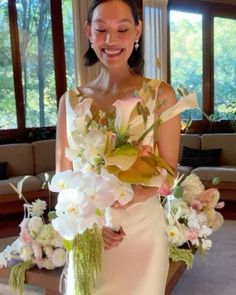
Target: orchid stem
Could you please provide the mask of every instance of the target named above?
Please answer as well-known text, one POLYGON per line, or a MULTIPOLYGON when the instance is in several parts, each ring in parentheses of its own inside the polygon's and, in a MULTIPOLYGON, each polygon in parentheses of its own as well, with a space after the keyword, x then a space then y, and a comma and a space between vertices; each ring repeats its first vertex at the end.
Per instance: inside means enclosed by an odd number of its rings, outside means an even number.
POLYGON ((142 135, 141 135, 138 140, 138 143, 141 143, 146 136, 154 129, 160 126, 161 122, 161 119, 159 118, 155 121, 154 122, 142 135))

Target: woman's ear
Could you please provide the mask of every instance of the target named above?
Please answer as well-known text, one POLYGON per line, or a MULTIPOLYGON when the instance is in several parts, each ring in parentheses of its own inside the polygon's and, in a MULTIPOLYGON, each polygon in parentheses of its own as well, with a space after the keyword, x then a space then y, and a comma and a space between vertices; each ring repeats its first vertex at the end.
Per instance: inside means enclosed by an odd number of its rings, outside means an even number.
POLYGON ((91 39, 91 28, 90 24, 86 21, 84 24, 84 30, 88 38, 91 39))
POLYGON ((140 19, 139 22, 137 26, 136 27, 136 39, 139 39, 141 37, 142 33, 142 22, 140 19))

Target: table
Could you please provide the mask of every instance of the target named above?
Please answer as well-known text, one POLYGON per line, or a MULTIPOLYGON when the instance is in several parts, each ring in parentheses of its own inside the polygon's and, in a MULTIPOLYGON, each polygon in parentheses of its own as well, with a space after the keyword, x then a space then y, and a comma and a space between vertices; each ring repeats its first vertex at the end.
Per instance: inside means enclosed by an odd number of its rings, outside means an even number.
MULTIPOLYGON (((45 290, 45 295, 60 295, 59 290, 59 284, 60 276, 63 268, 59 268, 52 271, 41 269, 34 267, 26 272, 26 276, 25 283, 37 286, 45 290)), ((183 262, 174 262, 170 261, 170 266, 168 275, 165 295, 171 295, 171 293, 183 272, 185 271, 186 267, 183 262)), ((0 268, 0 277, 8 279, 10 274, 10 268, 0 268)))

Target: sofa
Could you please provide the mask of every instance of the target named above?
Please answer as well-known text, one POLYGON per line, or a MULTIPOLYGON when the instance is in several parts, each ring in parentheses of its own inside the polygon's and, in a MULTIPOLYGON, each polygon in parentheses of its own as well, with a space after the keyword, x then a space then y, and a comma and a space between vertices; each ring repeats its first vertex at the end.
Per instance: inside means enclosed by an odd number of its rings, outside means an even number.
MULTIPOLYGON (((0 180, 0 217, 5 215, 14 214, 18 212, 23 212, 23 202, 10 186, 9 182, 15 185, 26 175, 31 176, 25 180, 23 187, 23 195, 30 202, 38 198, 47 200, 53 206, 55 197, 44 184, 45 182, 45 174, 50 179, 54 173, 55 167, 55 139, 27 143, 0 145, 0 163, 4 164, 6 171, 5 179, 0 180)), ((236 142, 236 134, 225 134, 205 134, 201 135, 195 134, 182 134, 181 139, 179 155, 179 173, 187 175, 192 172, 198 175, 203 182, 208 187, 217 187, 220 191, 221 195, 221 199, 225 200, 236 201, 236 154, 235 150, 236 142), (207 165, 204 161, 202 165, 196 165, 192 166, 193 160, 190 152, 189 165, 183 165, 183 153, 186 147, 199 151, 211 150, 216 149, 220 150, 218 159, 211 165, 207 165), (211 180, 216 176, 220 178, 221 182, 213 186, 211 180)))
POLYGON ((9 184, 10 183, 16 186, 19 181, 25 176, 29 176, 24 182, 22 191, 25 198, 30 202, 38 198, 47 200, 50 203, 50 194, 46 182, 47 178, 50 179, 54 173, 55 167, 55 140, 50 140, 37 141, 30 143, 23 143, 0 145, 0 161, 1 169, 5 169, 5 171, 1 171, 0 190, 0 217, 14 213, 23 212, 23 200, 21 200, 17 194, 9 184))
POLYGON ((180 173, 187 175, 191 173, 198 175, 206 187, 216 187, 220 190, 222 200, 236 201, 236 153, 235 149, 236 143, 236 133, 220 133, 218 134, 205 134, 201 135, 193 134, 181 134, 181 141, 179 155, 179 165, 178 169, 180 173), (222 181, 218 184, 212 185, 212 178, 217 177, 222 181))

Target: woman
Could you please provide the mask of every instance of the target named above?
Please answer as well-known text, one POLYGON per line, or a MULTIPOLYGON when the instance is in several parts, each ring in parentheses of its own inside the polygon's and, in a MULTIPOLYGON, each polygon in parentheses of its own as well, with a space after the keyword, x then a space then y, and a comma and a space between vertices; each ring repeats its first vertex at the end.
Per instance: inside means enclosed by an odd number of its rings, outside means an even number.
MULTIPOLYGON (((124 207, 116 203, 113 207, 114 214, 118 214, 123 228, 117 233, 108 226, 103 228, 103 237, 105 250, 103 260, 102 271, 98 279, 94 295, 159 295, 164 294, 168 267, 168 252, 167 237, 165 231, 165 224, 162 207, 157 196, 157 189, 134 185, 134 197, 130 203, 124 207)), ((85 27, 85 31, 90 41, 90 47, 85 55, 85 65, 90 66, 98 61, 102 64, 99 76, 94 80, 85 85, 78 88, 78 94, 93 98, 93 107, 109 114, 113 109, 112 105, 117 99, 121 100, 132 95, 136 91, 142 88, 143 84, 150 82, 142 74, 143 61, 139 41, 142 30, 142 26, 134 0, 97 0, 92 2, 85 27)), ((178 154, 180 127, 179 117, 175 117, 160 126, 153 136, 155 138, 159 153, 174 170, 176 170, 178 154)), ((61 171, 71 168, 72 164, 64 155, 66 147, 71 145, 70 134, 70 123, 71 109, 76 108, 75 104, 68 109, 68 103, 63 95, 60 101, 58 116, 57 131, 56 164, 56 170, 61 171)), ((161 109, 169 107, 176 102, 175 94, 172 88, 162 81, 154 81, 156 103, 166 100, 161 109)))

